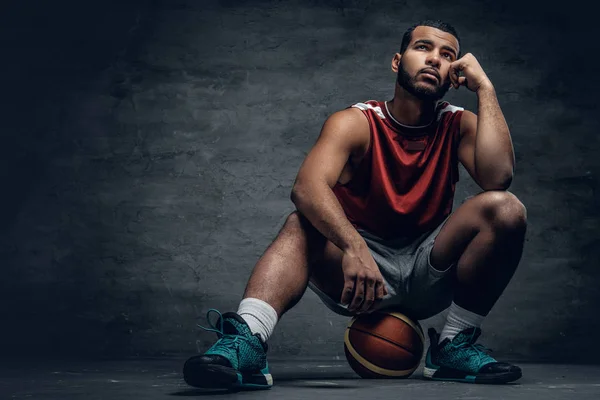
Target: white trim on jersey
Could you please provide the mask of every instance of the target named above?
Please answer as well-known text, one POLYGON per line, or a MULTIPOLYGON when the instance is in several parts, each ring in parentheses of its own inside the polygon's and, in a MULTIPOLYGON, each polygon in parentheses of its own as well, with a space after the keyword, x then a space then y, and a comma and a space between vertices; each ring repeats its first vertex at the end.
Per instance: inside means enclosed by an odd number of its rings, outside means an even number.
POLYGON ((381 119, 385 119, 385 116, 379 106, 376 107, 369 104, 363 103, 357 103, 351 106, 362 110, 366 110, 370 109, 374 110, 381 119))
POLYGON ((441 118, 442 114, 446 112, 450 112, 454 113, 458 111, 464 111, 464 108, 456 106, 454 106, 450 104, 447 105, 447 106, 442 109, 438 112, 437 120, 439 121, 441 118))

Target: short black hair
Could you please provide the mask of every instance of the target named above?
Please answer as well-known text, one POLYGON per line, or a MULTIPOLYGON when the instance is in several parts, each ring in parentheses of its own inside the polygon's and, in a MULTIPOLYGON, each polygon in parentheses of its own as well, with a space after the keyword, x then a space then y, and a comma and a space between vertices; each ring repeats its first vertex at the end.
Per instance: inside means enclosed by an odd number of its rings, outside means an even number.
MULTIPOLYGON (((407 48, 412 39, 412 34, 415 28, 419 26, 427 26, 435 28, 451 34, 455 36, 460 46, 460 39, 456 30, 453 26, 445 22, 438 20, 424 20, 415 24, 407 29, 403 36, 400 51, 402 55, 407 48)), ((459 46, 459 53, 456 58, 460 58, 462 52, 459 46)))

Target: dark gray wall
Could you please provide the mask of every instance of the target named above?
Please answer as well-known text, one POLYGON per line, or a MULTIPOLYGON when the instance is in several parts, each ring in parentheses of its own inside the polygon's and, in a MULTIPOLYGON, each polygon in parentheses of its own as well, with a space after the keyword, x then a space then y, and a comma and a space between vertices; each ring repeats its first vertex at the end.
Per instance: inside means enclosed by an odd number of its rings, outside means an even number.
MULTIPOLYGON (((388 66, 406 28, 415 21, 428 17, 446 19, 458 28, 464 51, 474 53, 492 80, 513 135, 518 165, 512 191, 527 205, 530 225, 523 262, 508 290, 484 324, 485 343, 502 355, 531 360, 595 362, 600 354, 596 345, 600 244, 598 232, 598 111, 595 97, 598 87, 591 19, 563 6, 521 2, 363 1, 220 1, 36 2, 29 0, 11 5, 0 17, 4 53, 1 67, 2 107, 0 242, 0 319, 2 323, 0 353, 120 356, 190 354, 211 344, 215 335, 196 330, 208 309, 235 310, 253 266, 293 208, 288 196, 297 171, 327 115, 359 100, 392 98, 394 77, 388 66)), ((305 356, 343 357, 342 336, 346 320, 328 311, 310 291, 298 306, 282 319, 270 343, 272 357, 305 356)), ((448 101, 476 112, 476 96, 463 88, 448 95, 448 101)), ((455 205, 478 190, 463 170, 455 205)), ((442 314, 424 323, 441 327, 442 314)))

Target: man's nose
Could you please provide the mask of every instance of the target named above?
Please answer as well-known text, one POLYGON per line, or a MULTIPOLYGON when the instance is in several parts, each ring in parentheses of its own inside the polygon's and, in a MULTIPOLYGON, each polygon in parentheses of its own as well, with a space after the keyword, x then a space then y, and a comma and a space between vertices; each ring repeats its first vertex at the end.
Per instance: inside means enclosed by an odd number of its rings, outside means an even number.
POLYGON ((427 62, 426 60, 427 65, 435 66, 439 67, 440 65, 441 60, 438 54, 436 54, 432 53, 427 59, 427 62))

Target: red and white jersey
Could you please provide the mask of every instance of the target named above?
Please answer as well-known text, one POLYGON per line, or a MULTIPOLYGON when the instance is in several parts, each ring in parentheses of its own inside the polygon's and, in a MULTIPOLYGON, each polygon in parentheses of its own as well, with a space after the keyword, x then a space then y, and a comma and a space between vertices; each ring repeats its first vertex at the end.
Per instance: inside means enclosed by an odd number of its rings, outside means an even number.
POLYGON ((370 127, 370 145, 362 161, 355 169, 352 179, 346 184, 336 183, 333 191, 352 225, 384 239, 403 237, 415 237, 434 229, 451 213, 456 183, 459 179, 458 162, 458 146, 460 139, 460 124, 463 108, 454 106, 445 101, 439 101, 436 106, 435 117, 430 124, 416 127, 403 125, 394 119, 391 115, 386 102, 370 100, 364 103, 358 103, 351 106, 361 109, 368 119, 370 127))

